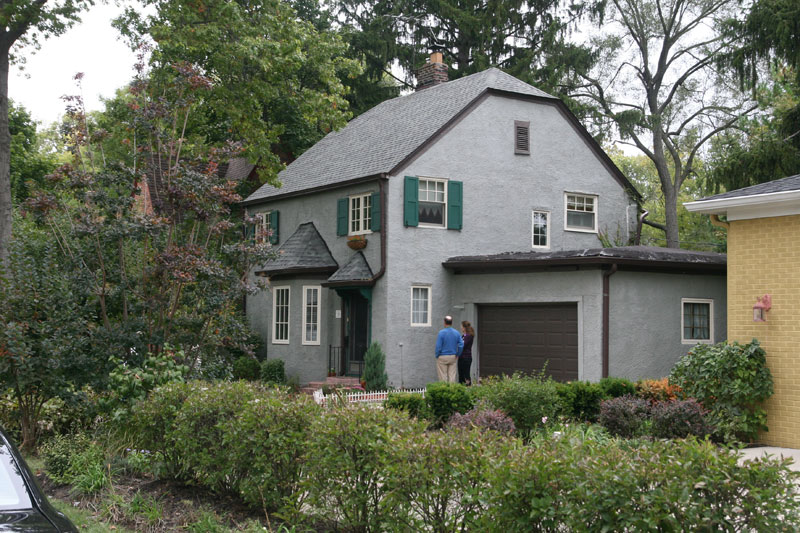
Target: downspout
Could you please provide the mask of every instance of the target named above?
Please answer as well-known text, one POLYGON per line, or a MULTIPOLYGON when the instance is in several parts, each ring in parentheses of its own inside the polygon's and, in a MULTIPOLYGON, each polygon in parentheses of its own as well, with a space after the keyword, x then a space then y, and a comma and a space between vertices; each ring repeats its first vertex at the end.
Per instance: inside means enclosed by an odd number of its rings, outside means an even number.
POLYGON ((723 228, 727 230, 730 228, 730 223, 726 222, 720 220, 718 215, 714 214, 713 214, 711 215, 710 216, 710 221, 712 225, 718 227, 723 228))
POLYGON ((648 216, 649 212, 648 210, 644 210, 638 218, 638 222, 637 227, 635 238, 634 245, 640 245, 641 235, 644 219, 648 216))
POLYGON ((384 275, 386 268, 386 247, 388 226, 387 221, 387 208, 386 187, 385 185, 387 181, 386 174, 383 173, 379 182, 379 188, 381 207, 381 229, 380 244, 381 248, 380 253, 381 266, 378 272, 374 274, 371 280, 373 283, 379 279, 384 275))
POLYGON ((603 272, 603 284, 602 337, 602 378, 609 377, 609 353, 610 341, 609 337, 610 311, 609 313, 610 305, 610 283, 609 278, 618 271, 618 266, 615 262, 609 269, 603 272))

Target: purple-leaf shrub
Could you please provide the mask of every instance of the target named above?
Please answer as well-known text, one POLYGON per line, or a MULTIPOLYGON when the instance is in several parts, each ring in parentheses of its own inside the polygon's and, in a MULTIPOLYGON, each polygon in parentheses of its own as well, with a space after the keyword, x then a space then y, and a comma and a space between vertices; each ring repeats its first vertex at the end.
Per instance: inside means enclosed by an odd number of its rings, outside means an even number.
POLYGON ((453 414, 446 424, 444 429, 461 429, 478 428, 484 430, 493 430, 505 434, 511 435, 515 433, 516 429, 515 425, 512 419, 501 410, 492 409, 486 403, 482 403, 472 409, 464 414, 457 413, 453 414))
POLYGON ((641 435, 650 409, 649 401, 630 395, 625 395, 600 402, 600 408, 599 423, 605 427, 610 433, 625 438, 630 438, 641 435))
POLYGON ((694 398, 681 401, 669 401, 657 402, 651 409, 652 426, 651 430, 654 437, 661 438, 685 438, 690 435, 694 435, 702 437, 710 433, 712 429, 706 421, 707 412, 694 398))

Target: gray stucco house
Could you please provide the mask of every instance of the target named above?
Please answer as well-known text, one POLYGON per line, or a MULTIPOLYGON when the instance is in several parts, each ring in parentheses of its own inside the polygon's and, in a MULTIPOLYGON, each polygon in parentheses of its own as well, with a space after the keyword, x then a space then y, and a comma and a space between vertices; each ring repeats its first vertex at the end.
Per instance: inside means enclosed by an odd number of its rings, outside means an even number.
MULTIPOLYGON (((252 327, 263 336, 267 357, 285 359, 287 372, 305 382, 324 379, 331 367, 339 374, 358 374, 368 342, 379 341, 386 352, 388 378, 394 387, 420 386, 436 379, 433 345, 444 315, 472 322, 476 329, 472 374, 538 370, 544 363, 557 380, 596 380, 606 375, 634 378, 663 376, 693 343, 722 341, 725 334, 725 255, 641 247, 601 248, 599 231, 633 241, 638 223, 640 195, 560 100, 494 68, 453 81, 427 76, 434 81, 425 89, 381 103, 310 148, 280 174, 282 188, 264 185, 243 202, 250 214, 260 216, 259 235, 270 235, 279 258, 253 270, 252 275, 269 277, 270 290, 247 298, 247 314, 252 327)), ((441 70, 446 68, 433 59, 426 67, 441 70)))

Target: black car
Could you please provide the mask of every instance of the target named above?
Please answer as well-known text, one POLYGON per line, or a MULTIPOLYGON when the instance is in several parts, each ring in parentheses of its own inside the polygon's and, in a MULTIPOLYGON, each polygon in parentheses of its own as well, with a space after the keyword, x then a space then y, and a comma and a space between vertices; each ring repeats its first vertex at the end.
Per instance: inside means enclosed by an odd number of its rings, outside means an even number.
POLYGON ((76 528, 65 516, 50 505, 30 470, 17 449, 2 429, 0 429, 0 532, 78 532, 76 528))

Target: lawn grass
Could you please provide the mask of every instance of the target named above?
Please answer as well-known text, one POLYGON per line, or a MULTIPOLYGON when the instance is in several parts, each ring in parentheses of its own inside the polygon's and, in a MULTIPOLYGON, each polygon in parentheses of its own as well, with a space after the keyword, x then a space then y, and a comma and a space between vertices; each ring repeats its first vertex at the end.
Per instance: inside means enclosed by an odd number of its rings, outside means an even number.
POLYGON ((104 533, 108 532, 121 533, 135 533, 134 531, 119 525, 113 525, 105 521, 100 517, 95 515, 87 510, 75 507, 68 503, 54 498, 50 498, 50 503, 59 511, 65 514, 82 533, 104 533))

